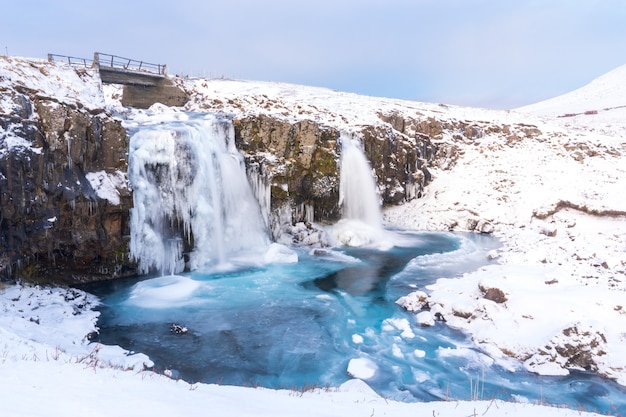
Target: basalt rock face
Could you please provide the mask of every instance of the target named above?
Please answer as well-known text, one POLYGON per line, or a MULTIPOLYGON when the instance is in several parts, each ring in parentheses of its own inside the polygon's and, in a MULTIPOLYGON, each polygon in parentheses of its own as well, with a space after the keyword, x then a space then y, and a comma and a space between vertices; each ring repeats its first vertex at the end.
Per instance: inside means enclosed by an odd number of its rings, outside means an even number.
POLYGON ((249 169, 256 170, 270 182, 270 197, 272 210, 288 209, 292 216, 292 223, 306 220, 331 221, 340 219, 340 211, 338 206, 339 194, 339 180, 337 159, 339 154, 339 132, 331 128, 325 128, 311 121, 304 121, 292 123, 262 115, 234 119, 235 135, 238 149, 246 155, 246 163, 249 169))
POLYGON ((3 100, 10 103, 0 115, 0 276, 4 278, 18 277, 36 282, 50 282, 73 283, 118 277, 134 273, 134 266, 127 256, 129 213, 132 202, 130 190, 122 186, 115 189, 119 204, 112 204, 109 200, 99 197, 87 176, 97 172, 105 182, 108 175, 117 171, 126 172, 128 137, 120 123, 100 109, 89 109, 45 96, 45 92, 38 91, 2 89, 3 100))
MULTIPOLYGON (((340 131, 309 120, 291 122, 263 115, 235 118, 234 123, 237 146, 244 153, 248 167, 265 176, 270 183, 272 215, 284 208, 291 213, 291 222, 311 221, 330 223, 338 220, 342 216, 339 202, 340 162, 341 154, 340 131)), ((421 196, 424 187, 430 179, 428 167, 435 157, 437 149, 427 136, 411 137, 389 126, 364 126, 360 134, 364 151, 371 165, 379 187, 379 192, 383 204, 398 204, 421 196)))

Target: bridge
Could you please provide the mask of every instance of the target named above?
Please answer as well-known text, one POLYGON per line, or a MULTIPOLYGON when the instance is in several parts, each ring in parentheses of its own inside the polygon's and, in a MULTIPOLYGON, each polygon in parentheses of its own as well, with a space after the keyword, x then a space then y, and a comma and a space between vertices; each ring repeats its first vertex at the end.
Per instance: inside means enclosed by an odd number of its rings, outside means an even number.
POLYGON ((167 76, 167 65, 148 63, 144 61, 125 58, 114 55, 95 52, 93 59, 89 59, 53 54, 48 54, 48 61, 53 62, 62 62, 75 67, 96 68, 103 84, 124 84, 122 105, 134 107, 146 108, 157 102, 171 106, 183 106, 188 100, 187 94, 173 83, 167 76))

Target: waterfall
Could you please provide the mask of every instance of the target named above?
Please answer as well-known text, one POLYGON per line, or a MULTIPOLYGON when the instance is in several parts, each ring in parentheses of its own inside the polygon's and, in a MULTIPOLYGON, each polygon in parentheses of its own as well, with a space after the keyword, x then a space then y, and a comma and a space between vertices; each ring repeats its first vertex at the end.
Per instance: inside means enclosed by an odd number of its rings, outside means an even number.
POLYGON ((360 143, 346 134, 342 134, 340 140, 342 146, 340 172, 340 190, 339 203, 342 209, 342 220, 332 227, 331 233, 340 244, 352 246, 374 245, 381 249, 388 248, 394 245, 383 228, 380 201, 377 191, 377 187, 374 175, 367 159, 361 148, 360 143))
POLYGON ((243 158, 234 145, 234 130, 231 122, 208 115, 202 119, 179 122, 166 122, 143 127, 131 137, 129 157, 129 177, 133 189, 134 207, 131 212, 130 256, 139 261, 139 272, 144 273, 159 271, 163 274, 178 273, 186 267, 195 269, 203 265, 224 263, 229 257, 243 252, 267 248, 270 243, 266 225, 247 178, 243 158))
POLYGON ((340 173, 340 194, 339 203, 342 207, 342 218, 350 220, 357 220, 373 228, 382 228, 382 216, 375 178, 368 161, 359 144, 345 134, 340 137, 342 147, 340 173))

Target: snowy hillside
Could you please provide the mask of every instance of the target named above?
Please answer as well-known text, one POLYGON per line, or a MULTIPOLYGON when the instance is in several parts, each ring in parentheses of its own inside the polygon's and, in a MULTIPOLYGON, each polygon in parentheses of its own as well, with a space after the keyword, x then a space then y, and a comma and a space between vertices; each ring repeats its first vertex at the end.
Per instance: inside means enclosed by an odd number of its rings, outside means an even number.
MULTIPOLYGON (((592 114, 595 112, 602 113, 616 111, 621 112, 626 106, 626 86, 623 81, 626 80, 626 64, 613 70, 597 78, 588 84, 578 89, 560 96, 516 109, 522 112, 526 112, 555 117, 583 113, 587 112, 592 114)), ((591 123, 595 124, 599 121, 594 117, 591 123)))
MULTIPOLYGON (((626 156, 626 121, 624 117, 626 65, 567 95, 512 111, 494 111, 360 96, 330 90, 284 84, 226 80, 178 80, 193 98, 184 111, 222 111, 236 115, 269 114, 289 120, 311 119, 354 133, 365 125, 391 126, 391 114, 428 124, 431 119, 457 128, 443 131, 433 140, 441 147, 456 149, 456 157, 446 165, 431 167, 433 179, 422 198, 384 210, 388 224, 424 230, 481 230, 493 233, 502 240, 502 246, 489 255, 499 261, 461 278, 442 277, 426 290, 432 313, 443 312, 449 325, 469 333, 477 347, 496 359, 516 358, 530 371, 548 375, 562 375, 570 369, 587 369, 626 385, 626 310, 623 294, 626 289, 626 156), (464 126, 476 134, 458 135, 458 126, 464 126), (486 294, 495 292, 502 295, 498 302, 486 294)), ((92 345, 84 336, 94 330, 94 316, 87 307, 95 301, 82 294, 10 285, 0 290, 3 317, 0 323, 0 391, 5 392, 1 407, 9 416, 87 415, 204 415, 208 410, 217 415, 459 415, 510 415, 563 416, 586 415, 578 411, 498 401, 403 404, 379 398, 357 379, 337 389, 295 392, 184 383, 140 370, 150 359, 114 348, 92 345), (105 398, 112 399, 104 406, 97 405, 105 398)), ((179 114, 182 109, 166 109, 157 105, 147 111, 122 109, 114 99, 118 91, 107 87, 102 96, 81 89, 74 71, 53 66, 54 86, 37 68, 15 71, 8 65, 0 66, 0 90, 18 82, 29 88, 58 92, 60 102, 82 102, 87 108, 107 107, 111 112, 136 120, 161 112, 179 114)), ((402 126, 402 135, 417 135, 417 126, 402 126)), ((12 104, 1 98, 0 112, 10 113, 12 104)))
POLYGON ((441 279, 430 288, 430 299, 442 312, 455 316, 448 323, 470 333, 477 345, 494 354, 512 356, 523 361, 527 369, 543 374, 563 374, 568 366, 592 370, 626 384, 625 337, 622 330, 626 324, 626 316, 623 310, 623 292, 626 288, 626 201, 623 197, 626 181, 624 162, 626 139, 623 118, 607 119, 624 112, 621 108, 594 115, 582 115, 565 119, 544 114, 559 115, 591 108, 605 109, 618 105, 626 78, 625 66, 570 94, 515 111, 515 116, 534 120, 530 112, 543 116, 534 122, 543 133, 539 138, 511 143, 486 137, 474 146, 465 147, 465 154, 451 171, 435 171, 435 178, 424 198, 386 211, 386 219, 392 223, 420 228, 441 229, 482 216, 492 223, 503 244, 497 254, 500 265, 490 266, 459 279, 441 279), (486 301, 483 297, 490 288, 501 290, 508 301, 500 304, 486 301), (565 345, 574 350, 563 356, 565 345))

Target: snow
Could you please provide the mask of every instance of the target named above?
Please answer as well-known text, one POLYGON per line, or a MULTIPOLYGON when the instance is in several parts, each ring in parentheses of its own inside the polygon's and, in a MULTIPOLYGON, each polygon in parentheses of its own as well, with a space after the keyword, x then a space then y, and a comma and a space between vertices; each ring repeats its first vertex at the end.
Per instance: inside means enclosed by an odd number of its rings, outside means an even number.
MULTIPOLYGON (((0 89, 13 89, 16 85, 23 89, 33 90, 43 97, 53 99, 61 103, 76 105, 79 103, 88 109, 104 108, 104 97, 101 87, 100 79, 95 69, 78 67, 72 67, 67 64, 59 62, 51 62, 27 58, 0 56, 0 89)), ((4 98, 0 103, 2 109, 6 111, 6 102, 4 98)))
POLYGON ((97 196, 108 201, 111 205, 120 205, 120 198, 119 189, 127 189, 129 188, 125 173, 116 170, 114 173, 107 173, 104 171, 99 171, 97 172, 90 172, 85 175, 87 179, 96 193, 97 196))
MULTIPOLYGON (((461 149, 458 159, 445 166, 431 168, 433 179, 422 198, 383 211, 387 224, 426 230, 469 230, 471 225, 499 236, 503 245, 488 255, 497 262, 460 277, 441 276, 434 285, 420 289, 416 300, 405 300, 407 306, 418 306, 426 295, 432 314, 442 313, 447 324, 470 334, 479 349, 439 349, 438 356, 474 355, 477 365, 494 360, 501 364, 516 358, 528 369, 542 374, 559 375, 582 366, 559 354, 568 345, 591 355, 593 371, 626 385, 626 308, 623 295, 626 290, 626 174, 626 122, 625 96, 626 65, 565 96, 511 111, 496 111, 368 97, 316 88, 285 84, 227 80, 184 80, 193 97, 185 111, 211 111, 216 106, 235 115, 266 113, 292 121, 309 119, 354 133, 364 124, 385 125, 380 116, 396 112, 414 117, 473 122, 488 132, 478 138, 458 141, 446 134, 436 142, 441 145, 453 143, 461 149), (489 125, 510 126, 511 135, 488 133, 489 125), (506 301, 485 298, 488 289, 499 289, 506 301), (524 135, 531 125, 541 133, 524 135)), ((187 383, 145 370, 152 362, 144 355, 90 343, 87 335, 95 330, 96 313, 92 308, 98 301, 80 291, 10 285, 0 290, 0 388, 3 414, 17 416, 132 415, 200 415, 208 410, 217 415, 293 416, 392 415, 580 416, 593 414, 535 404, 494 401, 401 403, 379 397, 356 378, 340 387, 299 390, 273 390, 187 383)), ((105 96, 91 71, 76 71, 66 66, 19 58, 0 57, 0 90, 10 90, 15 84, 62 102, 92 109, 105 107, 105 96)), ((115 205, 121 174, 100 172, 87 175, 98 195, 115 205)), ((186 113, 158 105, 147 111, 130 111, 109 100, 110 108, 139 122, 156 115, 185 121, 186 113)), ((153 300, 166 302, 193 294, 194 288, 179 280, 152 290, 153 300)), ((392 320, 384 322, 383 329, 405 338, 413 337, 408 321, 392 320)), ((345 371, 366 379, 373 371, 365 358, 354 358, 345 371)), ((2 132, 1 153, 31 147, 9 132, 2 132)), ((0 99, 0 112, 9 114, 17 105, 4 94, 0 99)), ((119 96, 118 90, 106 88, 104 93, 119 96)), ((423 357, 425 352, 415 349, 414 356, 423 357)), ((354 335, 355 343, 362 343, 362 336, 354 335)))
POLYGON ((27 151, 36 154, 41 154, 43 148, 31 146, 33 144, 23 138, 18 136, 14 131, 14 126, 10 125, 6 128, 0 125, 0 156, 10 152, 23 152, 27 151))
MULTIPOLYGON (((502 242, 502 247, 488 256, 499 262, 458 278, 442 277, 427 289, 429 306, 444 315, 448 324, 469 333, 477 346, 493 354, 517 358, 531 371, 548 375, 560 375, 583 365, 624 385, 626 315, 623 311, 623 295, 626 290, 626 201, 623 197, 626 181, 623 153, 626 149, 624 123, 607 128, 606 118, 587 115, 568 120, 551 116, 592 108, 607 108, 619 102, 626 75, 626 67, 622 67, 571 94, 511 112, 518 117, 525 112, 542 133, 537 138, 521 140, 511 144, 506 137, 486 136, 472 146, 464 147, 462 155, 451 170, 433 170, 434 181, 427 187, 424 198, 385 211, 385 219, 393 224, 430 230, 461 229, 472 223, 488 222, 502 242), (594 356, 594 364, 568 363, 568 358, 559 354, 568 346, 594 356), (486 298, 485 292, 489 287, 503 291, 508 301, 498 303, 486 298)), ((415 300, 402 300, 409 309, 415 300)))
POLYGON ((435 324, 435 320, 433 316, 430 311, 424 311, 417 313, 416 318, 418 324, 422 326, 432 326, 435 324))

